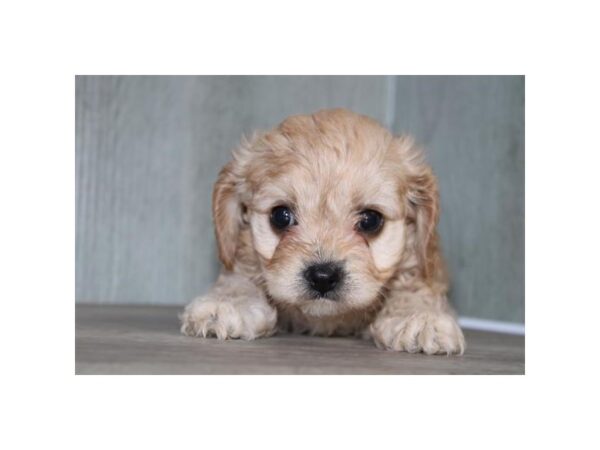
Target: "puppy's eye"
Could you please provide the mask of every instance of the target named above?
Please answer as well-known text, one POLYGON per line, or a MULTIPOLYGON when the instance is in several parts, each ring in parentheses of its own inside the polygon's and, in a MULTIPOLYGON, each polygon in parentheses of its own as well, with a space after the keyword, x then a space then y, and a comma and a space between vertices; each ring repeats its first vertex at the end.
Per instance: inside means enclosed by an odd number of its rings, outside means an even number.
POLYGON ((297 224, 295 217, 291 210, 285 206, 278 206, 273 209, 271 213, 270 218, 271 223, 275 229, 280 230, 284 230, 292 226, 297 224))
POLYGON ((382 215, 378 212, 370 209, 366 209, 361 212, 359 216, 359 220, 356 226, 358 231, 369 234, 373 234, 379 231, 384 222, 382 215))

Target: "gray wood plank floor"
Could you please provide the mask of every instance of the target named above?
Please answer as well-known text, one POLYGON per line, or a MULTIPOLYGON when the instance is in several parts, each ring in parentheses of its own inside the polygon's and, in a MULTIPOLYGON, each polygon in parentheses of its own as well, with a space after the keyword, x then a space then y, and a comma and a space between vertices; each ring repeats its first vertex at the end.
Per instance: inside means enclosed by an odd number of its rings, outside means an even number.
POLYGON ((396 353, 379 350, 371 342, 350 338, 325 338, 294 335, 281 335, 249 342, 243 341, 193 338, 180 335, 177 315, 181 307, 140 306, 77 305, 76 310, 76 374, 524 374, 524 337, 472 331, 466 330, 467 350, 463 356, 428 356, 421 354, 396 353))

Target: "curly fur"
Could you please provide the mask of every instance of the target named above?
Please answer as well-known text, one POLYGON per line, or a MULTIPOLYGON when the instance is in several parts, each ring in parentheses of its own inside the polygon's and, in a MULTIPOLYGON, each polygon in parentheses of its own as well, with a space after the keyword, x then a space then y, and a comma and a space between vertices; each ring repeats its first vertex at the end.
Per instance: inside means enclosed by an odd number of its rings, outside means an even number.
POLYGON ((439 215, 439 203, 436 179, 411 138, 394 136, 372 119, 341 109, 320 111, 311 115, 291 116, 271 131, 256 134, 234 151, 232 160, 221 171, 213 191, 213 214, 220 259, 225 267, 211 292, 189 304, 181 316, 183 333, 194 336, 251 339, 268 336, 281 330, 322 335, 358 335, 371 339, 380 348, 399 351, 452 354, 465 352, 464 338, 447 300, 448 281, 439 246, 436 228, 439 215), (310 299, 302 287, 301 272, 308 262, 342 260, 347 275, 337 299, 310 299), (371 237, 358 233, 355 228, 358 213, 365 208, 377 209, 386 218, 381 232, 371 237), (273 230, 268 220, 272 208, 281 204, 292 205, 299 224, 282 234, 273 230))

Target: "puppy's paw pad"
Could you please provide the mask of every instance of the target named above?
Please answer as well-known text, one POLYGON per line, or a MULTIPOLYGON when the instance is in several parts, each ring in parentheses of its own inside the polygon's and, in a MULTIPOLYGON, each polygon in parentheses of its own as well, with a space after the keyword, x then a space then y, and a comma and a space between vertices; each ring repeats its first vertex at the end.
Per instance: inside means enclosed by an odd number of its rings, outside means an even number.
POLYGON ((403 317, 387 317, 379 319, 371 326, 370 331, 376 345, 381 348, 396 351, 406 351, 411 353, 422 352, 428 354, 463 354, 465 349, 465 343, 462 331, 452 316, 445 313, 422 312, 403 317))
POLYGON ((190 336, 215 337, 222 339, 242 339, 249 340, 270 335, 275 331, 276 313, 274 309, 267 304, 262 302, 245 301, 235 302, 228 299, 214 298, 209 296, 199 298, 189 303, 179 317, 181 321, 181 333, 190 336))

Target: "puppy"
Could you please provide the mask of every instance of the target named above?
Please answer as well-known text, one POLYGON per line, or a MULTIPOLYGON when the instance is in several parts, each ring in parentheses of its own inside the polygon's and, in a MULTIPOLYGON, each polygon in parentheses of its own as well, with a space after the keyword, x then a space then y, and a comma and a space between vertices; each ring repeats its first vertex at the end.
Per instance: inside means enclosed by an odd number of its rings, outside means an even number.
POLYGON ((357 335, 372 340, 380 348, 398 351, 451 354, 464 352, 464 338, 447 300, 448 282, 436 232, 439 204, 436 179, 410 138, 394 136, 371 118, 340 109, 290 117, 273 130, 257 134, 234 151, 232 160, 221 171, 213 191, 213 215, 220 259, 224 268, 214 286, 207 294, 192 301, 180 316, 182 333, 192 336, 250 339, 270 336, 279 330, 318 335, 357 335))

